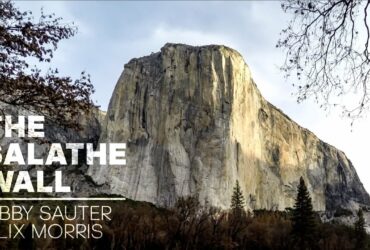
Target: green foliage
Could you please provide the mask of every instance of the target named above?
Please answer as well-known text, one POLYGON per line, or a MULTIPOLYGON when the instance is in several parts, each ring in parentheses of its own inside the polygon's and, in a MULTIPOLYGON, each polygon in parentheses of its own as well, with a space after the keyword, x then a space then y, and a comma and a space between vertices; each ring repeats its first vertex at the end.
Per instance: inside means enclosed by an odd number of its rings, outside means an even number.
POLYGON ((364 220, 362 208, 361 210, 360 208, 357 215, 358 217, 358 218, 354 225, 355 234, 356 242, 356 249, 366 249, 367 242, 366 241, 365 218, 364 220))
POLYGON ((304 181, 301 176, 298 187, 298 191, 292 215, 293 228, 292 235, 293 233, 293 238, 296 244, 299 244, 301 249, 311 249, 310 246, 314 245, 315 235, 315 226, 316 228, 315 214, 313 210, 312 202, 311 198, 304 181))
POLYGON ((231 206, 232 210, 237 211, 237 210, 239 211, 244 209, 245 203, 243 195, 239 184, 238 179, 234 188, 233 193, 231 200, 231 206))

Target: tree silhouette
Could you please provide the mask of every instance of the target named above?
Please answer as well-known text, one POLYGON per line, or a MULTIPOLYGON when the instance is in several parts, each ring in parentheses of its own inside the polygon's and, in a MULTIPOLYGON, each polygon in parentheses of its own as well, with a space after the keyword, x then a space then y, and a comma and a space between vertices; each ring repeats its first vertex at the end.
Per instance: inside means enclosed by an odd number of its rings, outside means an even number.
POLYGON ((26 227, 23 233, 24 234, 24 238, 21 238, 19 241, 18 245, 19 249, 30 250, 35 249, 34 242, 32 235, 32 225, 30 222, 26 227))
POLYGON ((288 77, 292 79, 297 90, 298 103, 310 97, 314 97, 319 104, 325 109, 333 106, 339 106, 344 114, 355 119, 362 115, 362 112, 370 107, 369 88, 370 64, 370 31, 368 22, 370 1, 354 0, 324 0, 314 1, 288 0, 281 3, 283 11, 291 15, 291 20, 288 26, 282 30, 277 46, 283 49, 286 56, 282 69, 288 77), (350 97, 346 103, 338 105, 338 96, 345 98, 346 94, 350 97))
POLYGON ((62 18, 55 18, 54 14, 46 14, 42 12, 40 17, 35 20, 30 11, 21 11, 15 7, 11 1, 0 1, 0 102, 20 107, 37 112, 55 121, 60 125, 64 125, 70 127, 76 127, 78 124, 78 116, 83 112, 88 112, 93 105, 90 97, 94 90, 88 74, 82 71, 80 79, 74 80, 67 76, 59 76, 58 69, 50 69, 44 73, 36 66, 30 66, 30 58, 36 59, 40 63, 49 63, 53 57, 53 53, 57 48, 59 42, 64 39, 67 39, 75 35, 77 31, 76 27, 62 23, 62 18))
POLYGON ((315 229, 316 225, 315 218, 315 214, 313 210, 312 201, 309 193, 306 186, 303 178, 301 177, 298 187, 298 191, 292 215, 292 232, 295 243, 299 245, 300 249, 310 249, 314 243, 315 229))
POLYGON ((231 200, 231 206, 232 210, 237 211, 241 211, 244 209, 245 203, 243 195, 238 181, 237 179, 233 192, 231 200))
POLYGON ((355 228, 356 248, 357 249, 366 249, 366 238, 365 221, 362 209, 359 209, 358 214, 357 212, 358 217, 357 221, 356 221, 354 226, 355 228))

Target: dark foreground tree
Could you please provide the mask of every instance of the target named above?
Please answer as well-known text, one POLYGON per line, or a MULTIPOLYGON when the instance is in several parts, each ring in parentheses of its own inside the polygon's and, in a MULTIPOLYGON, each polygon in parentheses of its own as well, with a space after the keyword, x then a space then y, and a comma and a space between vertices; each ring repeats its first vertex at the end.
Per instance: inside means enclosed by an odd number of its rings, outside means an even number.
POLYGON ((292 222, 292 230, 293 238, 295 245, 301 249, 314 249, 313 244, 314 246, 315 229, 316 227, 315 214, 313 210, 312 202, 311 198, 304 181, 301 176, 298 187, 298 191, 293 211, 292 222))
POLYGON ((367 237, 365 227, 365 222, 362 209, 359 209, 358 214, 358 218, 354 225, 355 227, 356 248, 357 249, 366 249, 366 241, 367 237))
POLYGON ((24 233, 23 231, 24 238, 22 238, 19 240, 18 247, 20 249, 28 250, 32 250, 35 249, 34 242, 32 234, 32 225, 30 222, 25 228, 24 233))
POLYGON ((231 199, 231 213, 229 213, 228 222, 228 234, 231 240, 234 242, 242 241, 241 237, 246 229, 249 223, 245 209, 245 200, 240 186, 238 180, 236 180, 236 182, 231 199))
POLYGON ((9 1, 0 1, 0 101, 4 103, 9 104, 37 112, 44 115, 61 125, 71 127, 77 127, 77 117, 83 112, 88 112, 93 105, 90 97, 94 90, 89 77, 86 73, 82 72, 80 79, 74 80, 67 76, 60 76, 57 69, 50 69, 44 73, 36 66, 29 65, 30 57, 37 60, 41 63, 49 63, 53 57, 53 53, 57 48, 58 43, 63 39, 67 39, 75 35, 77 31, 76 27, 67 24, 63 24, 61 18, 56 18, 54 14, 48 15, 42 12, 40 18, 34 19, 30 11, 21 11, 15 7, 13 3, 9 1))
POLYGON ((283 49, 286 53, 285 63, 281 69, 293 80, 293 84, 297 89, 298 103, 310 97, 315 97, 316 101, 325 109, 334 106, 342 108, 344 114, 354 119, 362 115, 362 113, 370 107, 369 89, 370 65, 370 32, 369 15, 370 1, 356 0, 322 0, 316 1, 288 0, 282 2, 281 6, 286 13, 291 14, 291 20, 287 28, 282 31, 277 46, 283 49), (339 100, 338 96, 342 98, 348 96, 348 101, 339 100))
POLYGON ((239 184, 238 179, 234 188, 233 193, 231 200, 231 209, 235 211, 240 211, 244 210, 245 203, 243 195, 239 184))

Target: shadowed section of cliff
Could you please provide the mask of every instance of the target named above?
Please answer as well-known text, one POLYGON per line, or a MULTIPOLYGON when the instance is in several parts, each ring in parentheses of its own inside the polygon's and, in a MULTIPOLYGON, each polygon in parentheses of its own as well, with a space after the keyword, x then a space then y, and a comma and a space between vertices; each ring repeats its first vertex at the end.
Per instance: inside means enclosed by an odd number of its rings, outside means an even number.
POLYGON ((252 79, 250 71, 239 53, 227 47, 215 45, 196 47, 180 44, 166 44, 159 52, 142 58, 134 59, 127 63, 113 93, 102 129, 100 142, 127 142, 127 166, 95 166, 90 167, 88 173, 97 184, 108 186, 106 192, 123 195, 131 199, 148 201, 160 205, 171 206, 179 196, 197 195, 202 204, 224 207, 229 207, 230 199, 236 180, 240 183, 250 208, 281 209, 293 206, 296 188, 300 176, 304 177, 311 193, 315 210, 332 210, 339 206, 355 210, 359 205, 368 205, 370 200, 351 163, 342 152, 318 139, 313 133, 301 127, 263 98, 252 79))
MULTIPOLYGON (((28 162, 28 143, 35 144, 35 158, 40 159, 47 159, 49 152, 51 143, 61 143, 62 145, 68 143, 90 143, 97 144, 101 131, 101 127, 100 123, 104 120, 105 113, 97 109, 92 109, 89 114, 81 112, 78 123, 81 129, 68 128, 58 125, 56 122, 45 117, 44 128, 45 137, 41 138, 19 137, 16 129, 13 133, 11 137, 5 137, 4 124, 0 125, 0 148, 3 155, 7 152, 10 144, 15 143, 19 145, 26 163, 28 162)), ((45 177, 43 181, 45 186, 53 186, 55 179, 54 175, 56 170, 63 172, 63 185, 70 186, 74 196, 80 196, 84 197, 88 195, 100 194, 100 187, 95 186, 93 182, 90 181, 91 177, 85 175, 87 167, 83 159, 86 157, 85 150, 80 150, 79 155, 79 165, 62 165, 58 164, 46 165, 39 165, 27 164, 23 165, 19 164, 3 165, 2 171, 6 170, 21 171, 28 171, 34 183, 36 183, 38 171, 43 170, 45 177)), ((0 108, 4 114, 12 116, 13 121, 17 121, 19 115, 27 117, 33 115, 41 115, 28 109, 0 102, 0 108)), ((67 196, 72 195, 69 193, 48 193, 48 195, 63 196, 67 196)), ((63 150, 68 162, 71 157, 71 152, 68 150, 63 150)), ((35 196, 35 193, 30 193, 29 197, 35 196)), ((11 195, 18 195, 14 193, 11 195)))

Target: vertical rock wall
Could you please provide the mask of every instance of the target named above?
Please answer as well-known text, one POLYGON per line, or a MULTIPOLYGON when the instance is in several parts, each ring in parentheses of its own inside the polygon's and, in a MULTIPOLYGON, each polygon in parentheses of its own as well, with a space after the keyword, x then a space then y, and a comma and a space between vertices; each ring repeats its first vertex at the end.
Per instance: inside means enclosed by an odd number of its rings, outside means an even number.
POLYGON ((309 190, 312 194, 314 209, 319 210, 333 210, 338 206, 353 208, 360 204, 369 204, 369 197, 362 185, 351 163, 342 152, 321 141, 311 132, 301 127, 263 98, 252 79, 250 71, 239 53, 227 47, 214 45, 199 47, 176 44, 166 44, 159 53, 137 59, 132 59, 125 67, 112 96, 100 138, 100 142, 127 142, 127 166, 91 166, 88 172, 97 184, 107 186, 107 192, 124 195, 131 199, 147 201, 166 206, 173 205, 178 196, 197 195, 202 204, 224 207, 229 207, 231 194, 236 181, 239 180, 248 205, 251 209, 284 209, 293 205, 299 178, 303 176, 307 181, 309 190))

